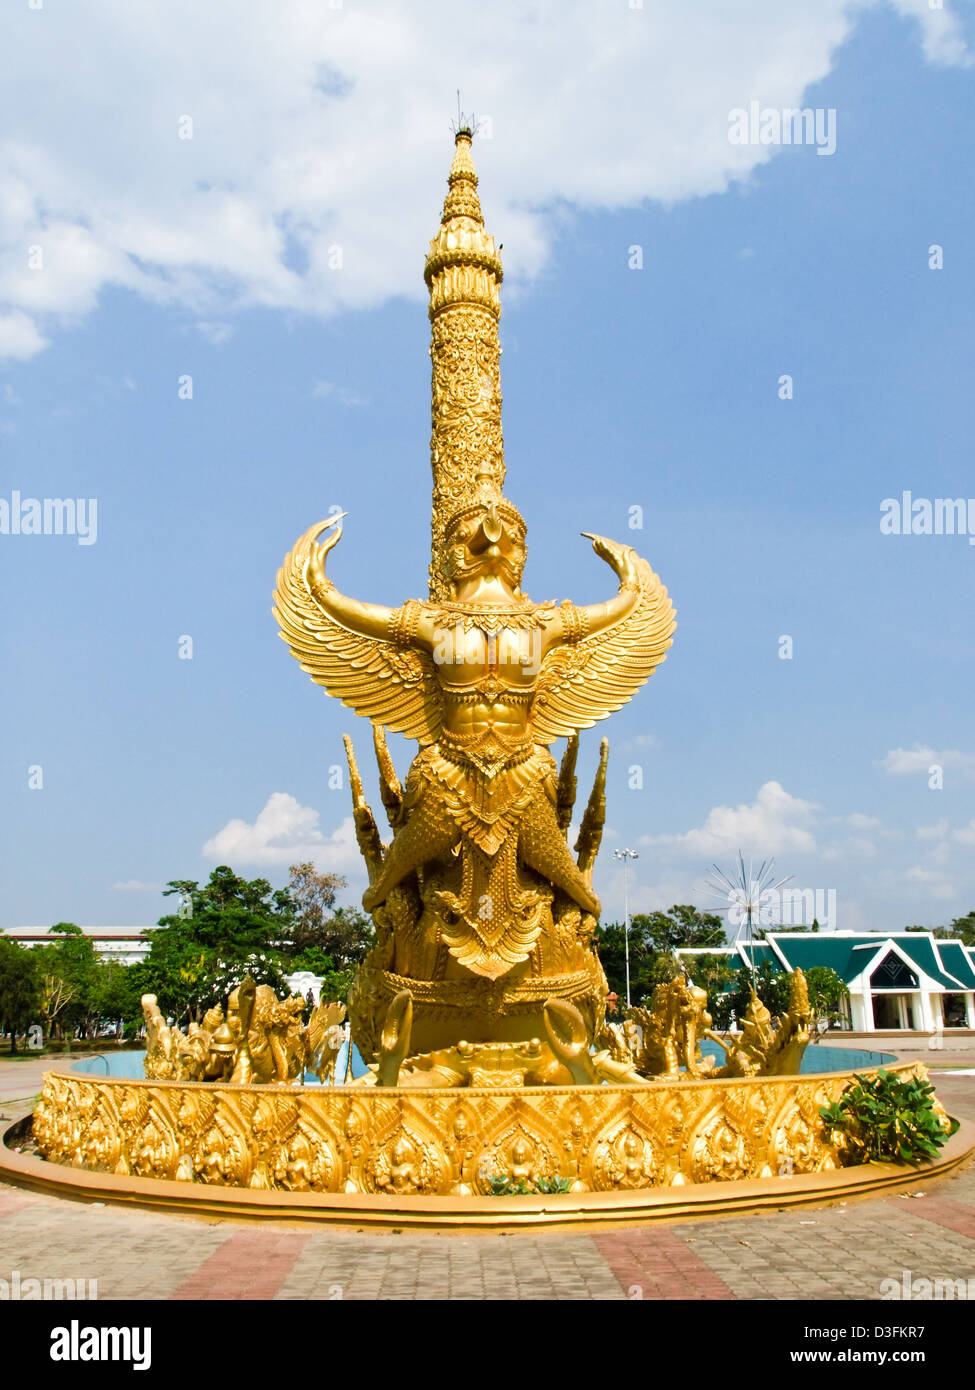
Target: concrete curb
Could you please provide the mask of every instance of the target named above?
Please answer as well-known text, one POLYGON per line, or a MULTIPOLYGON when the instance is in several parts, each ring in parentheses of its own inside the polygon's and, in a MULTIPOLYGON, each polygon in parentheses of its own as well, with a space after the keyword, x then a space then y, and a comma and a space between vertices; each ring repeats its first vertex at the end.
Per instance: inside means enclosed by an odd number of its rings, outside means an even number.
POLYGON ((937 1161, 919 1168, 877 1163, 790 1178, 756 1179, 627 1191, 526 1197, 398 1197, 355 1194, 285 1193, 124 1176, 58 1165, 30 1155, 15 1152, 13 1146, 28 1133, 29 1115, 7 1129, 0 1147, 0 1178, 16 1186, 80 1202, 104 1202, 200 1217, 342 1226, 355 1228, 499 1233, 537 1230, 600 1229, 660 1221, 777 1210, 781 1208, 873 1196, 889 1189, 929 1181, 952 1171, 975 1151, 975 1124, 965 1121, 944 1147, 937 1161))

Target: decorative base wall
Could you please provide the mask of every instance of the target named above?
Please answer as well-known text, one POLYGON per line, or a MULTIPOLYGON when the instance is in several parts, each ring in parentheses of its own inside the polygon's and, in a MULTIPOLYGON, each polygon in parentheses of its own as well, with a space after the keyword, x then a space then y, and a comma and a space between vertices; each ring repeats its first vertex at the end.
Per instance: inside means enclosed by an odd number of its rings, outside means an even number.
MULTIPOLYGON (((567 1179, 575 1192, 610 1192, 824 1172, 841 1166, 842 1158, 823 1130, 818 1108, 838 1098, 852 1073, 707 1081, 695 1080, 620 1087, 465 1089, 427 1091, 367 1088, 256 1086, 126 1080, 48 1073, 32 1125, 37 1148, 50 1162, 107 1173, 263 1190, 386 1195, 488 1195, 490 1177, 567 1179)), ((903 1075, 927 1073, 920 1063, 890 1068, 903 1075)))

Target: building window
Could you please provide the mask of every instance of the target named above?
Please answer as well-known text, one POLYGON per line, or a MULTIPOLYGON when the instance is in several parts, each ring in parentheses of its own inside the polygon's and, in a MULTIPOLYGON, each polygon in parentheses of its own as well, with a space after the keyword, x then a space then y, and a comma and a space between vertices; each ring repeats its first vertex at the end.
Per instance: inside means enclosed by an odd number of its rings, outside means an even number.
POLYGON ((917 975, 911 971, 901 958, 891 951, 873 972, 870 981, 872 989, 903 989, 916 990, 920 987, 917 975))

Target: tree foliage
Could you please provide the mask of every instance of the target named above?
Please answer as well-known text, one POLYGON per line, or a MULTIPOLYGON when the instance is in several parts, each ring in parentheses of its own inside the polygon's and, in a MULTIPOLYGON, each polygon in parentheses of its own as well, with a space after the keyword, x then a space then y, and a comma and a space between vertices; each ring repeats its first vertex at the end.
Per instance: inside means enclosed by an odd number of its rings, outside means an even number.
POLYGON ((725 927, 718 915, 700 911, 692 905, 673 905, 669 912, 655 911, 647 915, 637 914, 630 922, 644 924, 654 948, 661 952, 690 947, 726 946, 725 927))
POLYGON ((97 1024, 95 1001, 99 971, 99 964, 93 943, 75 923, 59 922, 50 928, 51 943, 36 947, 33 952, 42 981, 43 1016, 48 1032, 72 1032, 76 1029, 85 1037, 97 1024))
POLYGON ((944 939, 957 940, 967 947, 975 947, 975 909, 971 909, 967 914, 957 917, 947 926, 938 926, 931 928, 916 924, 906 927, 906 932, 929 932, 938 939, 944 939))
POLYGON ((199 1018, 208 1007, 220 1001, 249 972, 258 984, 265 983, 281 990, 283 957, 294 916, 294 907, 286 889, 274 890, 266 879, 245 880, 223 865, 213 870, 206 885, 190 880, 172 880, 163 895, 180 897, 178 911, 163 916, 151 935, 149 955, 135 967, 138 992, 156 994, 164 1011, 179 1021, 199 1018))
POLYGON ((16 1051, 16 1035, 23 1032, 39 1018, 41 987, 40 973, 31 950, 8 938, 0 937, 0 1024, 3 1032, 9 1033, 11 1040, 11 1052, 16 1051))
MULTIPOLYGON (((629 920, 630 998, 635 1005, 641 1004, 651 996, 656 985, 671 980, 680 967, 673 952, 679 947, 725 945, 724 927, 718 915, 701 912, 689 905, 674 905, 668 912, 656 911, 649 914, 636 914, 629 920)), ((626 993, 626 945, 623 923, 609 923, 601 925, 597 944, 599 954, 610 988, 623 1000, 626 993)))
POLYGON ((705 989, 712 1003, 720 996, 733 981, 736 974, 735 968, 725 956, 707 953, 683 958, 683 963, 689 976, 694 984, 705 989))
POLYGON ((835 1023, 845 1016, 844 1003, 849 997, 849 990, 845 982, 837 972, 830 967, 822 966, 813 966, 804 971, 811 1009, 817 1018, 826 1018, 831 1023, 835 1023))
POLYGON ((731 989, 727 993, 711 998, 710 1007, 716 1028, 723 1030, 730 1028, 733 1019, 740 1020, 749 1006, 753 989, 762 1004, 774 1015, 784 1012, 788 1008, 790 987, 788 974, 776 972, 770 961, 764 960, 754 970, 744 965, 737 969, 731 989))
POLYGON ((331 998, 345 998, 356 971, 374 942, 374 929, 370 918, 354 907, 334 908, 337 892, 348 884, 340 875, 318 873, 308 861, 290 867, 288 892, 294 907, 294 917, 288 943, 288 953, 291 970, 306 970, 323 977, 322 990, 331 998))
POLYGON ((179 1021, 200 1017, 207 1008, 222 1001, 247 973, 281 993, 287 992, 284 977, 301 969, 323 976, 326 996, 345 997, 356 969, 373 942, 371 921, 354 908, 334 908, 337 892, 346 882, 338 875, 318 874, 309 862, 292 866, 288 888, 274 889, 266 879, 245 880, 224 865, 215 869, 205 885, 188 879, 169 882, 165 894, 181 898, 178 910, 161 918, 151 937, 149 956, 136 967, 139 992, 156 994, 165 1013, 179 1021))

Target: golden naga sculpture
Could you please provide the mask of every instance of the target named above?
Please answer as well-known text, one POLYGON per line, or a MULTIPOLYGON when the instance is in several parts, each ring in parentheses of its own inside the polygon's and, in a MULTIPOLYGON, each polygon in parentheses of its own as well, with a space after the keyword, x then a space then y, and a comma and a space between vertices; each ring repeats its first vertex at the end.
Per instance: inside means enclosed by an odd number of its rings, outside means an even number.
POLYGON ((300 1024, 304 1001, 299 994, 280 1001, 268 985, 257 986, 249 975, 229 996, 226 1018, 220 1006, 208 1010, 201 1025, 191 1021, 186 1033, 167 1024, 153 995, 144 995, 141 1002, 146 1026, 145 1076, 152 1080, 163 1080, 289 1084, 301 1079, 307 1069, 316 1073, 321 1084, 334 1084, 336 1059, 344 1041, 345 1004, 322 1000, 312 1011, 307 1026, 300 1024))
POLYGON ((470 1044, 540 1042, 551 1081, 569 1079, 547 1042, 544 1007, 547 1000, 571 1002, 581 1012, 589 1042, 602 1023, 607 985, 592 943, 600 908, 591 880, 605 813, 606 746, 573 857, 566 839, 575 796, 576 735, 626 704, 666 655, 675 625, 674 610, 660 579, 630 547, 584 532, 619 580, 614 597, 589 607, 533 601, 521 590, 527 528, 518 510, 505 498, 498 338, 500 259, 481 215, 469 128, 459 129, 440 229, 427 257, 433 361, 433 515, 429 597, 392 608, 348 598, 326 574, 326 558, 341 538, 340 516, 314 524, 296 544, 278 574, 274 611, 285 642, 312 679, 374 724, 383 803, 394 835, 383 845, 347 739, 357 836, 370 876, 363 903, 376 922, 378 945, 362 968, 348 1000, 354 1038, 364 1057, 378 1059, 384 1019, 394 999, 406 989, 412 998, 408 1042, 415 1056, 470 1044), (401 786, 385 745, 385 730, 401 732, 421 745, 401 786), (570 740, 560 772, 548 748, 560 737, 570 740))
POLYGON ((683 1067, 688 1076, 695 1077, 714 1071, 714 1058, 703 1058, 700 1051, 700 1039, 705 1036, 713 1036, 710 1032, 712 1017, 707 1011, 707 993, 703 988, 693 985, 686 975, 680 974, 673 981, 655 986, 650 1008, 635 1007, 628 1009, 626 1017, 640 1029, 640 1041, 634 1060, 638 1071, 645 1076, 677 1077, 683 1067))
POLYGON ((709 1033, 726 1051, 725 1065, 715 1074, 720 1076, 795 1075, 799 1073, 802 1057, 809 1042, 813 1018, 805 975, 797 968, 790 975, 790 1000, 788 1010, 773 1020, 769 1011, 752 989, 750 1002, 741 1020, 741 1032, 739 1038, 730 1040, 709 1033))

